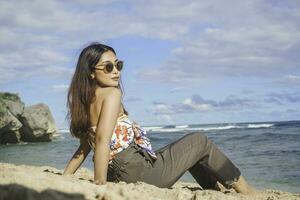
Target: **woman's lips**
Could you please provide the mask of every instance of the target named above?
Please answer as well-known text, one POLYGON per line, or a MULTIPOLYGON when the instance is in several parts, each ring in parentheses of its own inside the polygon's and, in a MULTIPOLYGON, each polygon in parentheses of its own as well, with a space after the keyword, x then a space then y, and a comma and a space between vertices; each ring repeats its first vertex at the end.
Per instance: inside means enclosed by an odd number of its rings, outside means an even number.
POLYGON ((112 78, 112 80, 118 81, 120 79, 118 78, 112 78))

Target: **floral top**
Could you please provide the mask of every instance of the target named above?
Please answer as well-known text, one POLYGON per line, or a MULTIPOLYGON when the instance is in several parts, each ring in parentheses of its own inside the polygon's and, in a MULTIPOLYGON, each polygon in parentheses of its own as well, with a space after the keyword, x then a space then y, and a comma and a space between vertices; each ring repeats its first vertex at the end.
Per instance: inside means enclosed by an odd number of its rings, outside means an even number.
MULTIPOLYGON (((155 153, 152 149, 149 138, 146 137, 146 131, 141 128, 137 123, 133 121, 133 122, 130 121, 127 115, 124 114, 118 118, 117 121, 114 131, 112 135, 110 147, 110 154, 109 163, 111 163, 115 155, 120 152, 127 148, 132 142, 134 142, 147 151, 147 152, 152 158, 157 159, 157 157, 155 153)), ((95 136, 96 126, 92 126, 94 127, 90 127, 90 130, 88 136, 88 142, 94 152, 95 150, 95 136)), ((94 160, 94 155, 93 157, 93 162, 94 160)))

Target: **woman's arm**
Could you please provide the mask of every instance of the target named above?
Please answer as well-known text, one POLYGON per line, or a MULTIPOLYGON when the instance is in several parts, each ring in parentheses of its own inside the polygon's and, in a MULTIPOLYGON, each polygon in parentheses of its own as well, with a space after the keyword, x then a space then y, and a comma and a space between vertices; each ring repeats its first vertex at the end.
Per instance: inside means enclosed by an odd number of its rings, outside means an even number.
POLYGON ((80 139, 80 145, 79 147, 74 154, 66 167, 63 173, 63 175, 74 174, 81 165, 91 150, 91 149, 87 141, 83 139, 80 139))
POLYGON ((121 91, 116 88, 111 88, 110 90, 104 99, 102 104, 101 111, 98 121, 96 130, 95 143, 94 167, 94 179, 96 184, 105 184, 107 179, 107 173, 108 163, 110 152, 110 144, 112 135, 116 124, 120 109, 121 101, 121 91))

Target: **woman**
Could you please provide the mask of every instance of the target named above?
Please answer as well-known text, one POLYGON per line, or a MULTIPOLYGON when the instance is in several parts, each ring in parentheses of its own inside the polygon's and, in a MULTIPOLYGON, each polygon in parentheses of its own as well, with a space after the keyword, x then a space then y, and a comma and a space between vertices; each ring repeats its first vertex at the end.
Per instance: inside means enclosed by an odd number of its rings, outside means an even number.
POLYGON ((116 53, 112 47, 97 43, 93 43, 83 49, 79 57, 77 65, 68 93, 68 103, 69 111, 68 116, 70 120, 70 131, 72 135, 80 139, 80 145, 65 169, 63 174, 71 174, 75 173, 92 149, 94 152, 93 160, 94 164, 94 180, 95 184, 104 184, 108 181, 118 182, 123 181, 128 183, 132 182, 141 181, 164 188, 169 188, 188 170, 200 185, 204 189, 217 189, 221 185, 229 189, 232 188, 241 193, 246 194, 252 194, 254 191, 247 183, 236 166, 217 148, 215 144, 204 135, 198 132, 189 133, 176 141, 155 151, 152 150, 151 144, 144 130, 135 122, 130 121, 128 117, 128 113, 125 109, 122 102, 122 89, 119 82, 123 65, 123 61, 118 60, 116 53))

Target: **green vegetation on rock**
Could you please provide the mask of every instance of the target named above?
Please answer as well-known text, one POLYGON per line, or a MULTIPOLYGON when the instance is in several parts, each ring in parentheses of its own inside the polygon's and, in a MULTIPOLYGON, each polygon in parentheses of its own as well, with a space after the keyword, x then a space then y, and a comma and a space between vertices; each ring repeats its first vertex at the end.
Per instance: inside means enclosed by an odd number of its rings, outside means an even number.
POLYGON ((17 101, 21 101, 19 96, 18 95, 18 94, 11 93, 5 92, 0 92, 0 101, 3 100, 8 100, 17 101))
POLYGON ((6 112, 6 104, 2 101, 4 100, 0 99, 0 117, 3 117, 5 112, 6 112))

